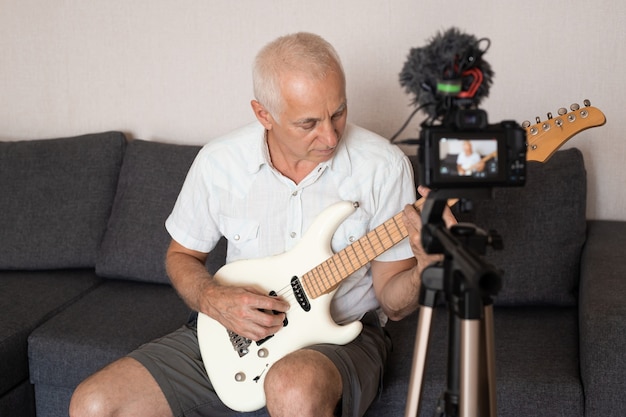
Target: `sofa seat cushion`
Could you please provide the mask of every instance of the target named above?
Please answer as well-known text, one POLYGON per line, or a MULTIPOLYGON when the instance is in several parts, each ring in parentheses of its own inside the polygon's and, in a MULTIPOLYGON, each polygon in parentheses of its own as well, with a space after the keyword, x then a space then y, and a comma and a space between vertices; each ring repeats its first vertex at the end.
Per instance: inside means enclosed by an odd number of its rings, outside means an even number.
POLYGON ((164 224, 172 209, 190 166, 200 148, 195 146, 176 145, 138 140, 133 140, 128 146, 121 171, 119 182, 112 213, 99 255, 96 268, 99 275, 107 277, 162 283, 169 283, 164 266, 164 258, 170 239, 164 224))
MULTIPOLYGON (((540 308, 494 308, 494 328, 496 351, 496 381, 498 416, 502 417, 546 415, 582 416, 584 399, 578 365, 578 349, 577 310, 573 308, 547 307, 540 308)), ((386 327, 394 343, 394 349, 390 358, 389 371, 386 376, 382 395, 371 407, 365 416, 402 415, 408 394, 408 384, 410 379, 417 321, 416 313, 399 322, 389 322, 386 327)), ((448 310, 439 306, 435 311, 429 339, 430 343, 426 366, 420 416, 433 416, 439 396, 446 390, 448 323, 448 310)))
POLYGON ((36 415, 35 404, 34 391, 33 387, 28 380, 24 380, 21 384, 11 390, 10 392, 0 395, 0 416, 38 417, 42 417, 36 415))
POLYGON ((32 383, 62 387, 73 388, 81 381, 94 372, 138 347, 142 344, 171 332, 186 322, 190 312, 171 286, 140 283, 126 281, 106 280, 103 284, 35 330, 29 338, 30 375, 32 383))
POLYGON ((63 308, 67 306, 99 284, 102 280, 96 276, 93 270, 61 270, 41 272, 37 271, 0 271, 0 395, 16 387, 23 381, 28 379, 27 337, 38 326, 43 323, 63 308))
POLYGON ((2 235, 0 242, 0 269, 50 269, 94 267, 97 253, 110 214, 126 142, 124 135, 117 131, 69 138, 0 143, 0 228, 2 235))

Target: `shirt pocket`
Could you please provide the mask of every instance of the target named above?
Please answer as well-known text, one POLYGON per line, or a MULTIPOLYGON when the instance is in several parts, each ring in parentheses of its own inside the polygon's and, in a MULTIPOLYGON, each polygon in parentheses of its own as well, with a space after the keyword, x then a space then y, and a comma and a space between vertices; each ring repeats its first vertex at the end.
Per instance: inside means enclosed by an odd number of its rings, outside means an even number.
POLYGON ((227 262, 231 262, 237 260, 244 259, 259 258, 259 234, 260 224, 258 221, 247 219, 234 218, 221 215, 220 220, 223 229, 222 233, 228 241, 227 262))

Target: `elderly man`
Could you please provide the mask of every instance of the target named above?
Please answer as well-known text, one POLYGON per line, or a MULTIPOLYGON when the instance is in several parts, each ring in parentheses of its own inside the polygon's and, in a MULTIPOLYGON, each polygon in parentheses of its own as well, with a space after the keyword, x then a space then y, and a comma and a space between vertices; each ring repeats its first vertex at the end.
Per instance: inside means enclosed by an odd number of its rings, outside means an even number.
MULTIPOLYGON (((401 211, 410 237, 354 272, 340 284, 329 308, 333 319, 340 324, 361 320, 364 328, 359 335, 346 345, 320 344, 294 350, 280 359, 268 369, 263 386, 268 412, 273 416, 362 416, 380 390, 380 383, 391 344, 382 329, 387 319, 399 320, 417 309, 421 271, 433 260, 423 252, 420 243, 421 220, 412 205, 416 196, 411 167, 405 155, 385 139, 347 122, 348 111, 344 71, 333 47, 317 35, 300 33, 279 38, 262 49, 256 57, 253 73, 255 99, 251 103, 256 122, 210 142, 197 154, 166 227, 172 238, 166 259, 167 271, 176 290, 193 310, 201 312, 241 337, 257 341, 280 332, 293 307, 284 296, 262 293, 253 287, 232 286, 215 281, 204 266, 206 258, 222 235, 228 239, 227 262, 276 255, 291 250, 323 209, 339 201, 358 201, 359 206, 339 227, 332 239, 332 250, 338 251, 401 211)), ((227 416, 235 413, 221 402, 206 371, 198 344, 196 322, 192 320, 178 331, 143 346, 82 382, 73 395, 70 416, 227 416)), ((446 221, 454 221, 448 212, 446 221)))

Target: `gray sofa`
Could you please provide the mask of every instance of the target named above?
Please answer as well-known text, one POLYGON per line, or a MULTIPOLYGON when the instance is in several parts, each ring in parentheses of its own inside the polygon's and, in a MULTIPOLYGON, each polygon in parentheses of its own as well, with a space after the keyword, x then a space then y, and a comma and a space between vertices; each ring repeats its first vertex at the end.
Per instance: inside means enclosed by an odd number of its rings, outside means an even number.
MULTIPOLYGON (((0 143, 0 417, 65 417, 73 388, 85 377, 141 344, 185 324, 190 312, 169 284, 162 261, 169 239, 163 226, 198 147, 165 144, 139 140, 127 141, 122 133, 109 132, 72 138, 0 143)), ((530 163, 527 187, 496 190, 494 200, 476 201, 474 211, 461 217, 481 227, 498 231, 504 239, 505 250, 488 254, 485 258, 504 270, 503 288, 495 301, 496 377, 499 416, 617 416, 626 414, 626 255, 626 222, 585 220, 586 180, 582 155, 577 149, 557 152, 547 164, 530 163)), ((367 416, 399 416, 404 414, 416 326, 416 315, 386 326, 394 342, 394 352, 381 396, 374 402, 367 416)), ((447 310, 439 305, 433 322, 421 415, 430 416, 445 386, 447 310)), ((224 247, 223 241, 209 260, 207 267, 214 271, 223 263, 224 247)))

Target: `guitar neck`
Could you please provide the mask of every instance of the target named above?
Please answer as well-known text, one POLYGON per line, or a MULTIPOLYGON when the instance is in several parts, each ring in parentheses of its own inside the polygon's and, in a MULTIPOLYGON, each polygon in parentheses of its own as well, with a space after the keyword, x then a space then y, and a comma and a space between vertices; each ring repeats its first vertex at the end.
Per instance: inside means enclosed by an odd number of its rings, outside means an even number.
POLYGON ((316 298, 331 291, 344 279, 395 245, 408 236, 408 232, 404 225, 402 218, 403 213, 400 212, 353 243, 335 254, 330 258, 302 276, 301 282, 310 297, 316 298))

